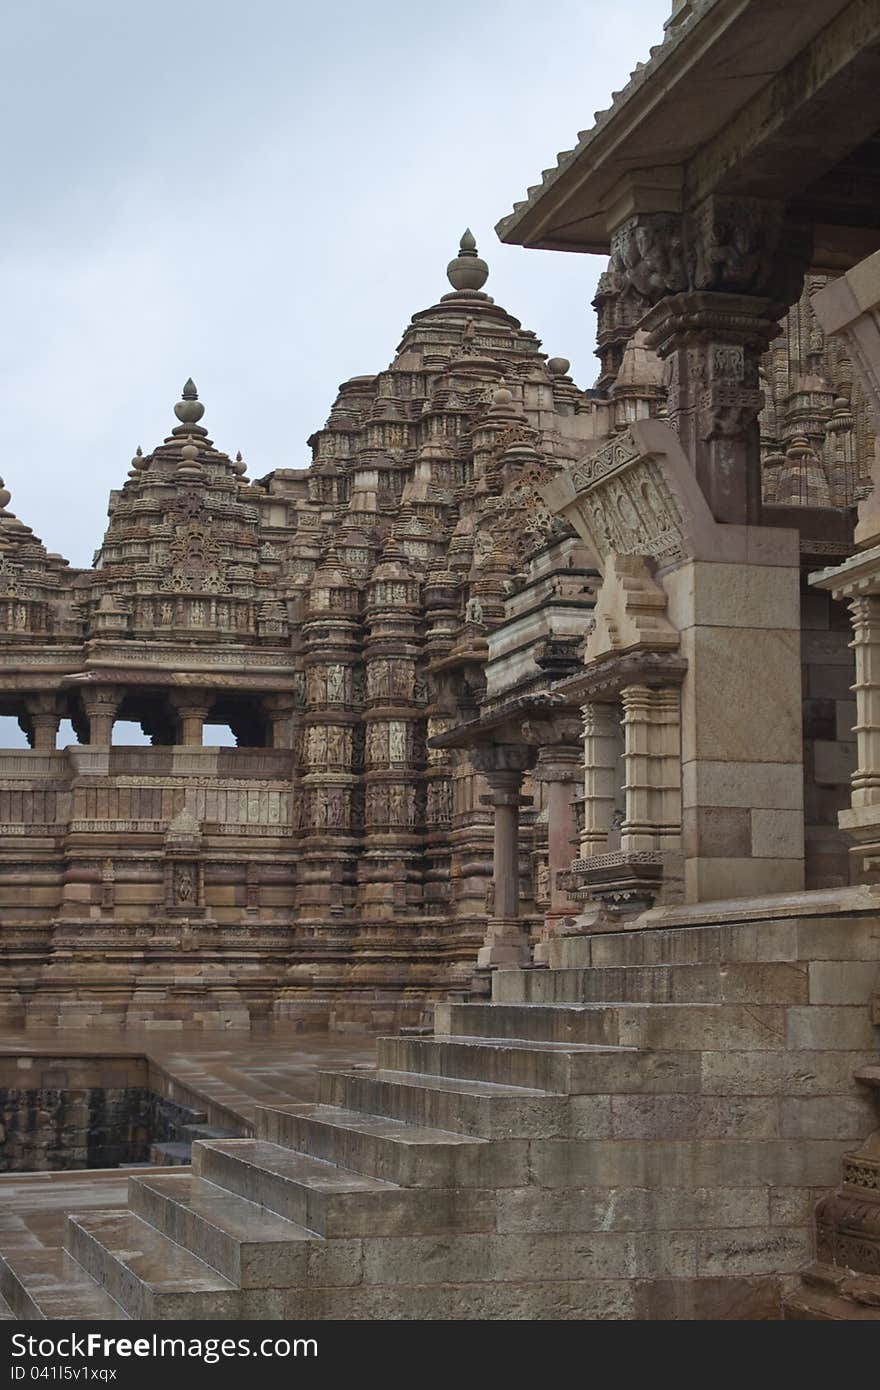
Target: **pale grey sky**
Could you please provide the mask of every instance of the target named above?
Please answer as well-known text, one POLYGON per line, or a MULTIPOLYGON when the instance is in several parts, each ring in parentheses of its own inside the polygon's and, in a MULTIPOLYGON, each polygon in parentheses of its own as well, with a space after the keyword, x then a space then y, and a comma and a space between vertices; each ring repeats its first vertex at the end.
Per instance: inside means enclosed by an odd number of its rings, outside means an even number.
POLYGON ((594 380, 592 297, 601 262, 590 258, 501 247, 492 227, 587 126, 661 35, 671 0, 555 0, 484 0, 438 5, 402 0, 318 4, 289 0, 150 0, 6 0, 0 110, 3 188, 0 288, 4 308, 0 380, 0 470, 12 492, 12 510, 74 564, 88 564, 104 530, 108 490, 123 483, 134 448, 157 444, 173 423, 172 406, 189 374, 197 381, 211 435, 223 450, 242 450, 252 476, 308 463, 307 436, 324 421, 340 380, 387 366, 409 317, 448 290, 444 269, 468 224, 492 270, 486 290, 540 336, 548 353, 569 356, 579 385, 594 380))

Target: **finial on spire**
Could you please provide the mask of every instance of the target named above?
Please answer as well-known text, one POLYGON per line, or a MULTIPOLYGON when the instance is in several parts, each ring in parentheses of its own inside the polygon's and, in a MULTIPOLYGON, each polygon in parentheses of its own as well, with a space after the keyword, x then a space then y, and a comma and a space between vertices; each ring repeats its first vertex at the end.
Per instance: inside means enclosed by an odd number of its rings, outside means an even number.
POLYGON ((174 412, 179 421, 186 425, 195 425, 200 420, 204 413, 204 406, 198 399, 197 389, 192 379, 188 378, 183 388, 181 401, 175 405, 174 412))
POLYGON ((550 374, 555 377, 561 377, 567 375, 570 369, 571 364, 569 360, 563 357, 552 357, 547 360, 546 366, 550 374))
POLYGON ((181 399, 174 407, 174 412, 180 424, 173 429, 172 434, 176 436, 187 435, 207 436, 207 431, 198 423, 204 414, 205 406, 199 401, 197 389, 193 381, 190 377, 184 385, 181 395, 181 399))
POLYGON ((447 277, 455 290, 469 292, 480 291, 488 278, 489 271, 487 263, 478 256, 475 238, 468 227, 460 238, 459 253, 447 266, 447 277))

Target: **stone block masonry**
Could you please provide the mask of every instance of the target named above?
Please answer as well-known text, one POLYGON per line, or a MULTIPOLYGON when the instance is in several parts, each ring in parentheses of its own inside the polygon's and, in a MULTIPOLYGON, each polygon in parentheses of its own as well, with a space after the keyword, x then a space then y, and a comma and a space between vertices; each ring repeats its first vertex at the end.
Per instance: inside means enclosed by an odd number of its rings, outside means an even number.
POLYGON ((98 1057, 19 1055, 14 1058, 0 1058, 0 1173, 29 1173, 111 1168, 139 1163, 188 1161, 192 1137, 221 1136, 243 1132, 231 1117, 223 1115, 227 1127, 211 1125, 200 1101, 184 1105, 173 1099, 174 1084, 142 1056, 98 1057))
POLYGON ((534 1319, 777 1318, 798 1270, 812 1257, 812 1208, 836 1183, 842 1157, 878 1125, 873 1093, 853 1077, 876 1057, 878 1035, 867 1006, 880 974, 880 914, 871 889, 755 900, 744 919, 741 905, 655 909, 649 928, 551 940, 549 968, 497 970, 492 1002, 438 1005, 433 1035, 380 1038, 375 1067, 322 1072, 316 1100, 291 1104, 257 1103, 252 1137, 194 1143, 192 1170, 131 1177, 127 1208, 69 1214, 63 1246, 75 1259, 47 1279, 51 1260, 0 1243, 0 1291, 18 1317, 46 1316, 64 1289, 66 1318, 102 1303, 105 1316, 128 1318, 529 1318, 534 1319))

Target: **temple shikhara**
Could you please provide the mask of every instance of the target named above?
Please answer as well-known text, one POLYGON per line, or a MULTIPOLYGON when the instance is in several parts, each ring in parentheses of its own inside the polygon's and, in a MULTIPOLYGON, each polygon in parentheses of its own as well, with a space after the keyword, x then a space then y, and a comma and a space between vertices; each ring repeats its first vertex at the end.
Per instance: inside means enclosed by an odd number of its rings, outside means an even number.
POLYGON ((27 1059, 28 1079, 3 1068, 5 1168, 64 1167, 81 1107, 89 1167, 115 1146, 148 1169, 65 1209, 51 1239, 21 1216, 0 1233, 0 1295, 17 1318, 880 1318, 880 510, 875 432, 880 408, 880 3, 876 0, 676 0, 660 44, 496 229, 504 243, 605 257, 596 295, 598 376, 587 388, 491 295, 490 249, 465 230, 432 306, 414 313, 387 368, 344 382, 302 465, 266 473, 209 438, 211 407, 188 379, 175 406, 157 401, 157 443, 123 464, 93 567, 74 570, 11 511, 15 465, 0 493, 0 714, 15 717, 30 746, 0 752, 0 1023, 27 1059), (249 1099, 219 1098, 217 1050, 258 1048, 261 1072, 321 1033, 331 1048, 368 1033, 372 1066, 340 1055, 301 1095, 262 1080, 249 1099), (165 1170, 147 1167, 142 1131, 158 1123, 165 1170), (138 725, 149 743, 119 743, 113 725, 138 725), (105 1079, 83 1080, 91 1046, 105 1079))

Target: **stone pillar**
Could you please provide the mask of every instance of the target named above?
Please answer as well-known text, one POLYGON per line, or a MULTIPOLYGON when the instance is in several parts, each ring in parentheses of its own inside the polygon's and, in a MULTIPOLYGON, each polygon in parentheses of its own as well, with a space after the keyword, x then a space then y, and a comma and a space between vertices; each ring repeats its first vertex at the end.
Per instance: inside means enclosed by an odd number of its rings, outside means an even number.
POLYGON ((548 745, 539 749, 538 762, 533 777, 546 785, 547 845, 549 888, 549 901, 545 914, 545 923, 541 941, 536 944, 534 958, 535 964, 547 964, 549 957, 549 941, 560 921, 572 914, 572 905, 567 891, 560 886, 559 875, 567 872, 577 852, 577 826, 574 797, 580 778, 583 751, 578 743, 563 745, 548 745))
POLYGON ((179 716, 179 743, 185 746, 202 746, 204 724, 210 711, 212 700, 206 691, 172 692, 171 701, 179 716))
POLYGON ((655 761, 655 800, 653 816, 660 849, 681 849, 682 793, 681 732, 681 695, 678 687, 664 687, 654 691, 653 749, 655 761))
POLYGON ((763 399, 758 383, 759 360, 778 331, 777 306, 767 297, 697 292, 678 294, 661 300, 642 322, 659 357, 671 360, 667 409, 669 422, 678 434, 716 521, 738 524, 758 524, 761 508, 760 443, 758 417, 763 399))
POLYGON ((849 606, 852 617, 856 675, 854 689, 856 700, 857 767, 852 778, 852 808, 880 805, 880 595, 870 594, 852 599, 849 606))
POLYGON ((520 792, 523 776, 520 772, 486 773, 486 779, 490 787, 490 794, 484 801, 494 809, 493 867, 495 896, 495 916, 507 920, 519 916, 519 814, 520 792))
POLYGON ((528 942, 519 922, 519 807, 523 774, 518 772, 484 774, 490 787, 490 794, 483 798, 484 803, 492 806, 494 819, 493 862, 494 904, 483 946, 478 954, 477 964, 479 969, 527 964, 529 956, 528 942))
POLYGON ((357 794, 360 778, 354 767, 362 763, 363 755, 355 740, 364 695, 355 678, 360 650, 359 590, 350 572, 332 545, 315 574, 307 596, 302 631, 306 694, 302 718, 301 799, 298 814, 297 920, 305 959, 292 965, 290 978, 313 985, 315 951, 322 957, 322 982, 345 977, 346 924, 351 918, 359 852, 361 810, 357 794))
POLYGON ((651 812, 652 789, 652 775, 650 745, 650 733, 652 693, 646 686, 632 684, 621 691, 623 712, 625 781, 625 815, 621 830, 621 851, 626 852, 655 849, 651 812))
POLYGON ((55 751, 60 718, 54 695, 43 694, 27 698, 27 708, 33 732, 33 747, 35 751, 47 752, 55 751))
POLYGON ((88 742, 90 746, 110 745, 112 741, 112 730, 121 699, 121 692, 115 687, 107 686, 80 691, 89 726, 89 735, 88 742))
POLYGON ((606 852, 608 832, 611 828, 618 785, 618 761, 621 748, 621 723, 618 705, 590 701, 582 707, 583 725, 584 795, 584 824, 581 837, 580 856, 585 858, 606 852))
POLYGON ((679 713, 679 691, 673 688, 655 688, 634 684, 621 690, 623 708, 626 811, 621 831, 621 850, 625 853, 680 848, 681 795, 679 713))
MULTIPOLYGON (((663 575, 669 618, 680 635, 681 653, 688 663, 680 691, 682 842, 686 901, 698 902, 737 897, 747 888, 753 894, 801 891, 804 882, 803 703, 799 549, 794 531, 763 532, 773 538, 762 561, 688 560, 663 575)), ((670 744, 675 742, 674 722, 667 731, 670 744)))
POLYGON ((364 840, 358 866, 357 914, 361 920, 384 925, 398 940, 400 932, 421 928, 423 845, 418 826, 425 755, 423 713, 417 697, 420 646, 419 581, 393 535, 388 537, 367 584, 365 597, 363 657, 366 686, 364 708, 364 840))
POLYGON ((273 695, 265 699, 264 706, 271 725, 271 744, 272 748, 292 749, 294 742, 294 723, 295 703, 292 697, 273 695))
POLYGON ((493 871, 494 897, 492 913, 488 921, 483 945, 478 954, 477 967, 483 969, 524 965, 530 960, 528 934, 519 918, 519 810, 522 803, 521 790, 524 774, 535 756, 533 750, 502 745, 488 745, 472 750, 471 759, 476 769, 484 776, 490 790, 481 802, 493 808, 493 871))

